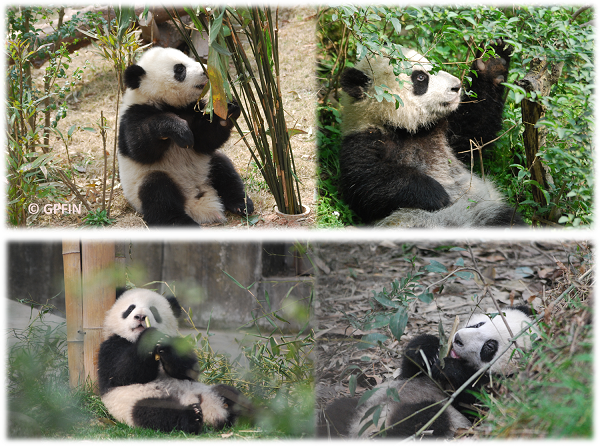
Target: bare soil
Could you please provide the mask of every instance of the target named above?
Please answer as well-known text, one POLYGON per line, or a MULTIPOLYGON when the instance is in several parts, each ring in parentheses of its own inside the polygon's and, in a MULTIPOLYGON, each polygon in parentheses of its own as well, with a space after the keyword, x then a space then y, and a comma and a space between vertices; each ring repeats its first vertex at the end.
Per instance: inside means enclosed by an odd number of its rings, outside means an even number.
MULTIPOLYGON (((317 88, 314 66, 316 47, 315 32, 316 8, 307 6, 280 11, 280 23, 279 42, 282 96, 288 127, 302 130, 307 133, 294 136, 291 141, 298 178, 301 182, 300 191, 302 203, 311 209, 309 216, 298 221, 288 220, 275 214, 275 202, 258 170, 254 165, 249 151, 235 131, 221 150, 231 158, 244 180, 248 193, 255 205, 254 215, 258 217, 251 225, 238 216, 228 213, 226 223, 205 226, 229 228, 241 228, 254 227, 274 229, 296 227, 309 227, 314 225, 316 141, 315 105, 317 88)), ((106 145, 107 164, 109 175, 112 170, 117 97, 116 79, 112 64, 101 57, 92 45, 73 53, 69 71, 77 67, 85 67, 81 81, 69 99, 69 110, 66 118, 60 121, 59 129, 64 135, 72 125, 96 128, 95 132, 80 130, 75 132, 67 150, 58 137, 53 137, 50 142, 57 161, 65 170, 69 167, 69 161, 79 172, 74 181, 78 188, 95 209, 101 207, 104 164, 103 146, 98 127, 102 110, 110 128, 106 145)), ((145 222, 124 197, 118 177, 115 183, 111 216, 117 221, 109 228, 147 228, 145 222)), ((81 216, 87 213, 84 206, 81 215, 46 215, 42 212, 30 219, 30 226, 70 228, 82 226, 81 216)), ((69 203, 79 204, 78 198, 71 193, 65 200, 69 203)), ((33 73, 40 82, 44 66, 33 73)), ((109 180, 106 195, 108 201, 110 185, 109 180)), ((40 200, 41 207, 47 203, 40 200)))
MULTIPOLYGON (((496 312, 492 299, 484 294, 484 285, 488 287, 500 306, 531 304, 539 312, 548 307, 548 303, 558 296, 564 284, 583 273, 583 254, 589 255, 589 247, 585 243, 569 242, 492 242, 484 243, 402 242, 383 241, 376 243, 321 243, 316 246, 315 261, 320 270, 316 280, 315 319, 317 341, 315 371, 317 405, 321 408, 334 398, 349 395, 348 376, 358 372, 348 366, 356 366, 362 371, 358 379, 357 394, 394 377, 400 366, 400 353, 404 345, 415 335, 425 333, 438 335, 438 324, 442 324, 445 333, 449 334, 456 315, 463 324, 474 311, 496 312), (476 267, 485 276, 485 284, 478 280, 466 280, 453 276, 441 281, 443 274, 429 273, 421 278, 420 283, 425 286, 435 283, 434 301, 429 304, 417 301, 409 308, 409 318, 405 333, 400 340, 394 339, 387 329, 362 330, 351 325, 350 319, 363 317, 374 308, 373 291, 380 292, 385 286, 389 291, 392 280, 405 278, 411 267, 408 260, 414 258, 417 267, 429 264, 432 259, 442 264, 451 272, 458 259, 463 259, 465 266, 476 267), (362 335, 374 332, 385 333, 391 338, 382 347, 358 350, 356 342, 362 335), (463 251, 450 251, 448 247, 462 247, 463 251)), ((553 311, 561 311, 558 305, 553 311)))

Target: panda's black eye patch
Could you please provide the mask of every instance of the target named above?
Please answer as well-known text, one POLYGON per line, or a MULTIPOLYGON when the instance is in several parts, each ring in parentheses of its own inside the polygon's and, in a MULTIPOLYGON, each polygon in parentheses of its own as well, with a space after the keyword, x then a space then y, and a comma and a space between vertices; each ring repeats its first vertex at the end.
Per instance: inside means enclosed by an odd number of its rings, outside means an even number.
POLYGON ((425 71, 419 70, 414 70, 411 75, 411 80, 413 84, 413 93, 418 96, 418 95, 422 95, 426 93, 428 89, 429 75, 425 71))
POLYGON ((185 65, 181 64, 176 64, 174 67, 174 76, 177 81, 182 82, 185 80, 186 76, 186 69, 185 65))
POLYGON ((474 325, 466 327, 467 328, 475 328, 475 329, 480 327, 484 325, 485 323, 485 321, 478 323, 474 325))
POLYGON ((480 357, 482 362, 487 363, 491 361, 494 357, 498 350, 499 343, 495 340, 491 339, 491 340, 486 341, 481 349, 480 353, 480 357))
POLYGON ((136 307, 137 306, 133 304, 128 307, 128 308, 124 313, 123 311, 122 318, 125 319, 126 319, 136 307))
POLYGON ((155 306, 151 306, 150 309, 157 323, 161 323, 162 322, 162 318, 161 318, 159 313, 155 306))

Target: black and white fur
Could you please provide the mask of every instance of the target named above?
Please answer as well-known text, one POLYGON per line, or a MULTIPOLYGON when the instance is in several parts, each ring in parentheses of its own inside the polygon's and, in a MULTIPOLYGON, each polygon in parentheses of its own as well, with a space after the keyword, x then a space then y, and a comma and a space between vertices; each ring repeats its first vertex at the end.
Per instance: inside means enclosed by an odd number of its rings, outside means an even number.
POLYGON ((232 424, 241 412, 240 404, 244 399, 238 390, 230 386, 222 385, 210 386, 196 381, 199 375, 198 359, 192 347, 177 333, 177 319, 182 310, 174 297, 165 297, 147 289, 130 289, 119 296, 111 309, 107 311, 104 324, 104 340, 100 347, 98 359, 98 381, 101 398, 110 414, 117 420, 131 426, 148 428, 168 432, 176 429, 195 434, 201 433, 204 424, 219 429, 226 425, 232 424))
MULTIPOLYGON (((367 438, 372 436, 405 437, 413 435, 440 410, 448 395, 464 384, 475 372, 495 359, 510 342, 511 337, 500 315, 477 314, 472 316, 465 326, 454 334, 451 353, 441 362, 439 356, 439 339, 435 336, 426 334, 415 337, 405 348, 399 378, 384 383, 362 406, 357 406, 358 398, 341 398, 333 401, 318 417, 317 433, 318 437, 332 437, 367 438), (368 427, 359 435, 365 424, 372 420, 372 415, 364 415, 378 405, 382 407, 379 422, 368 427), (397 390, 399 401, 392 395, 390 389, 397 390)), ((463 392, 427 430, 432 437, 452 437, 459 428, 467 429, 473 425, 464 413, 478 399, 470 392, 463 392)), ((532 321, 528 307, 513 307, 502 310, 514 336, 532 321)), ((502 375, 511 374, 514 370, 512 354, 515 349, 514 345, 491 366, 488 373, 502 375)), ((532 344, 531 335, 538 333, 534 327, 529 332, 518 338, 516 344, 519 349, 528 350, 532 344)), ((476 381, 468 390, 476 390, 489 381, 489 374, 476 381)))
MULTIPOLYGON (((343 139, 340 154, 340 187, 344 199, 365 223, 382 226, 431 228, 436 227, 472 227, 521 225, 523 221, 505 202, 492 183, 473 174, 458 159, 454 151, 469 150, 471 139, 478 142, 491 140, 501 125, 503 99, 497 87, 502 76, 497 69, 487 69, 491 62, 485 63, 480 60, 473 64, 477 74, 473 79, 472 91, 476 91, 479 103, 458 105, 462 99, 462 86, 459 79, 443 71, 431 75, 431 64, 421 55, 409 49, 404 55, 412 65, 412 72, 396 75, 385 57, 365 58, 353 68, 347 68, 341 77, 343 110, 342 129, 343 139), (374 97, 375 87, 385 85, 390 93, 399 95, 403 103, 397 108, 395 103, 384 100, 380 102, 374 97)), ((502 53, 499 45, 498 52, 508 59, 510 53, 502 53)))
POLYGON ((253 213, 253 203, 245 194, 243 182, 229 159, 217 150, 229 138, 233 123, 241 113, 236 103, 229 103, 227 119, 221 119, 215 115, 212 121, 203 112, 204 102, 196 103, 207 81, 201 65, 177 49, 155 47, 144 53, 139 62, 127 68, 124 74, 126 90, 120 115, 119 147, 118 156, 121 182, 126 198, 150 226, 195 225, 225 220, 224 209, 242 215, 253 213))

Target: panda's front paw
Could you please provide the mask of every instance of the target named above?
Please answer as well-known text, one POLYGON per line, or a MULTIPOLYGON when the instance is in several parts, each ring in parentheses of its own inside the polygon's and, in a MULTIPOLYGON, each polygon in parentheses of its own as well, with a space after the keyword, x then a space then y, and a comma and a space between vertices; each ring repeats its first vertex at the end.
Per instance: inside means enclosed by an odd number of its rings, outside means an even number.
POLYGON ((194 136, 191 130, 187 127, 179 130, 179 132, 174 132, 170 137, 175 144, 180 147, 185 148, 194 148, 194 136))
POLYGON ((233 102, 228 103, 228 118, 229 118, 234 121, 238 119, 241 113, 240 107, 236 101, 231 101, 233 102))
POLYGON ((495 57, 490 57, 485 61, 482 59, 483 55, 480 51, 476 60, 473 65, 473 68, 477 71, 478 77, 490 79, 495 86, 507 81, 510 59, 513 49, 511 45, 505 44, 502 39, 498 39, 495 44, 491 45, 496 55, 495 57))
POLYGON ((156 346, 156 355, 160 360, 166 373, 172 377, 178 379, 196 381, 200 372, 197 356, 192 345, 184 338, 180 337, 166 338, 156 346))

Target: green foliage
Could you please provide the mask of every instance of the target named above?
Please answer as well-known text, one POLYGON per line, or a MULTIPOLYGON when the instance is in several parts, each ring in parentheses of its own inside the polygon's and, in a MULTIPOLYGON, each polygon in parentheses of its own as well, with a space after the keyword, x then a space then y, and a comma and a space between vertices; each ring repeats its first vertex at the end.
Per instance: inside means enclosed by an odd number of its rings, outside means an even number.
POLYGON ((106 209, 97 209, 87 213, 82 219, 85 225, 98 227, 99 226, 108 226, 114 224, 116 220, 109 218, 106 209))
MULTIPOLYGON (((44 305, 37 316, 31 319, 28 326, 21 330, 14 330, 11 334, 15 341, 8 351, 7 370, 7 392, 8 406, 10 413, 8 431, 12 437, 50 436, 71 429, 79 423, 89 419, 89 415, 82 407, 82 394, 72 392, 69 387, 66 344, 65 323, 55 324, 46 321, 45 316, 52 308, 44 305)), ((22 302, 31 305, 32 315, 35 311, 34 303, 22 302)))
MULTIPOLYGON (((320 12, 318 32, 320 49, 318 71, 323 94, 321 105, 322 109, 338 108, 339 77, 344 68, 369 54, 382 54, 389 58, 397 74, 403 70, 402 47, 412 48, 425 55, 434 65, 433 71, 443 69, 464 80, 467 87, 473 75, 469 67, 480 47, 501 38, 514 47, 508 83, 508 91, 503 133, 492 154, 486 153, 486 169, 525 217, 533 220, 538 216, 546 218, 552 210, 561 216, 559 223, 568 226, 590 225, 592 221, 593 166, 592 162, 593 114, 592 91, 594 84, 593 47, 593 29, 588 23, 593 17, 593 9, 587 9, 577 14, 574 7, 465 7, 461 8, 429 7, 394 8, 370 6, 342 6, 334 8, 327 8, 320 12), (546 116, 537 126, 548 130, 547 142, 538 155, 547 165, 555 183, 545 192, 551 205, 543 209, 533 201, 531 189, 538 186, 528 177, 529 173, 525 167, 520 102, 525 96, 525 91, 514 84, 529 71, 529 64, 536 56, 552 63, 564 62, 563 74, 548 97, 540 97, 539 92, 528 93, 527 99, 540 101, 547 109, 546 116)), ((337 204, 337 197, 331 195, 330 189, 335 186, 337 172, 329 170, 321 177, 320 194, 331 199, 329 203, 337 204)), ((319 146, 320 155, 326 159, 339 151, 339 140, 324 138, 319 146)), ((330 113, 319 114, 323 128, 331 125, 330 113)), ((382 87, 381 100, 396 100, 386 95, 382 87)))
POLYGON ((65 193, 57 188, 56 178, 52 170, 53 157, 47 144, 47 134, 56 129, 59 121, 65 117, 67 112, 67 104, 66 99, 77 82, 81 80, 82 69, 76 69, 70 77, 66 73, 71 60, 68 50, 63 43, 51 52, 48 46, 41 46, 37 39, 39 31, 34 26, 35 21, 45 17, 52 10, 39 7, 9 9, 7 14, 6 49, 11 62, 6 67, 7 84, 6 115, 7 151, 7 172, 8 188, 7 213, 9 225, 22 226, 27 222, 27 206, 34 201, 45 198, 60 202, 65 193), (31 72, 34 61, 49 57, 42 79, 44 88, 40 89, 33 81, 31 72))
MULTIPOLYGON (((411 304, 418 300, 425 303, 431 303, 434 299, 434 294, 430 291, 431 286, 425 286, 421 284, 423 277, 429 273, 440 274, 444 276, 440 282, 444 283, 449 278, 454 276, 467 280, 473 277, 473 273, 465 267, 463 258, 459 257, 452 270, 448 270, 443 264, 434 260, 430 260, 429 264, 416 268, 416 257, 402 259, 411 265, 410 271, 404 277, 394 280, 390 285, 389 291, 385 286, 381 291, 373 290, 369 301, 371 308, 363 317, 358 318, 351 314, 344 316, 353 327, 365 331, 387 327, 393 338, 399 340, 404 333, 408 319, 408 310, 411 304)), ((369 348, 383 343, 389 340, 389 336, 379 333, 363 335, 357 348, 369 348)), ((463 248, 451 248, 455 251, 463 248)), ((440 286, 440 291, 444 288, 440 286)))
POLYGON ((339 193, 338 179, 339 175, 339 153, 341 142, 341 134, 340 127, 341 119, 339 110, 331 106, 318 106, 317 111, 320 125, 317 134, 319 151, 317 164, 320 192, 317 207, 317 226, 325 228, 338 228, 353 224, 357 217, 343 201, 339 193))

